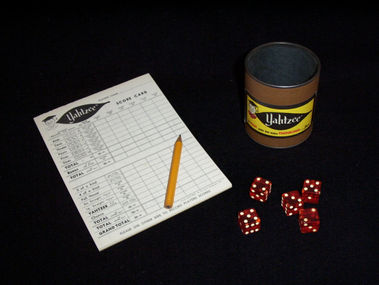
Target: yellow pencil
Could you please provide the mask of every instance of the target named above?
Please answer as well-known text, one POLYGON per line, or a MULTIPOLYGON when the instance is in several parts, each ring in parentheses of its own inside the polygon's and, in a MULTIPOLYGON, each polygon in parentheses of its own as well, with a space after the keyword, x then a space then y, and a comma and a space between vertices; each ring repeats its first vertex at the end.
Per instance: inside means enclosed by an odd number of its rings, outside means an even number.
POLYGON ((173 206, 177 180, 179 168, 180 160, 182 149, 182 141, 181 136, 180 134, 175 143, 174 148, 169 176, 164 205, 165 208, 170 208, 173 206))

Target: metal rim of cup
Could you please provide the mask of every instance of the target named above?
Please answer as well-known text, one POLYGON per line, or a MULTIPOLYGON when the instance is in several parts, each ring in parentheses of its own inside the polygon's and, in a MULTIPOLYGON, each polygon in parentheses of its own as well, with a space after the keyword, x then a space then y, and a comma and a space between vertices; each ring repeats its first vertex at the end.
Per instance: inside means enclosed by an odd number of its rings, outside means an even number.
POLYGON ((267 86, 277 88, 294 88, 303 86, 308 84, 314 80, 315 78, 319 76, 321 67, 320 60, 313 51, 299 44, 288 42, 270 42, 258 46, 250 51, 247 55, 245 59, 245 70, 250 77, 260 83, 267 86), (315 69, 312 75, 309 79, 303 82, 297 84, 287 85, 279 85, 266 82, 260 79, 253 75, 249 69, 249 62, 253 55, 265 48, 275 46, 284 46, 284 45, 299 49, 303 51, 315 61, 315 69))

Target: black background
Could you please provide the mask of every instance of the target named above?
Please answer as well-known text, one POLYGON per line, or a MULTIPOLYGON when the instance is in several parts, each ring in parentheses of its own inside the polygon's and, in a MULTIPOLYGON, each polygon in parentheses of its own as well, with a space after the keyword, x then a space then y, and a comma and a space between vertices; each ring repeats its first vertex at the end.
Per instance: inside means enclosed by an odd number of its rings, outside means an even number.
POLYGON ((33 13, 26 17, 17 12, 2 22, 3 37, 2 54, 6 74, 3 78, 2 139, 4 144, 1 161, 3 258, 7 265, 3 267, 3 278, 14 284, 35 281, 40 284, 319 284, 375 284, 377 261, 377 150, 376 95, 378 87, 378 19, 374 10, 352 10, 270 9, 242 7, 237 9, 196 10, 192 9, 108 10, 103 12, 33 13), (144 74, 150 73, 189 128, 233 185, 231 189, 193 208, 101 252, 97 250, 55 166, 33 121, 33 117, 65 104, 144 74), (294 148, 279 150, 266 148, 255 143, 245 134, 242 117, 243 59, 250 49, 269 41, 288 41, 306 46, 318 55, 322 65, 317 107, 312 135, 306 142, 294 148), (300 189, 304 178, 320 179, 323 183, 322 194, 318 208, 321 218, 321 227, 318 233, 304 235, 300 233, 296 217, 285 217, 280 205, 280 193, 300 189), (254 206, 262 220, 262 230, 254 235, 244 236, 237 225, 237 211, 254 206), (262 204, 249 198, 249 185, 257 175, 273 181, 273 189, 268 201, 262 204))

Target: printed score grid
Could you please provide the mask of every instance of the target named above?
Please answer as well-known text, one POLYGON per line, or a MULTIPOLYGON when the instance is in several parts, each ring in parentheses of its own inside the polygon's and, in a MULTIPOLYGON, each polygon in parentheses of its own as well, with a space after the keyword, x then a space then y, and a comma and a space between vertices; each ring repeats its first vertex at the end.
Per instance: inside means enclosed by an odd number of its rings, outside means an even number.
MULTIPOLYGON (((87 227, 99 250, 104 249, 120 241, 148 228, 230 188, 231 184, 194 137, 150 76, 146 75, 133 80, 141 81, 133 88, 126 88, 119 90, 112 100, 102 112, 74 127, 70 125, 49 137, 47 144, 75 203, 87 227), (180 133, 183 139, 183 147, 175 198, 174 207, 170 210, 163 208, 174 142, 180 133), (117 99, 130 93, 136 93, 139 89, 144 90, 139 97, 124 104, 117 105, 117 99), (65 160, 58 152, 64 148, 65 160), (69 165, 75 165, 74 170, 67 170, 69 165)), ((93 95, 84 99, 90 99, 93 95)))

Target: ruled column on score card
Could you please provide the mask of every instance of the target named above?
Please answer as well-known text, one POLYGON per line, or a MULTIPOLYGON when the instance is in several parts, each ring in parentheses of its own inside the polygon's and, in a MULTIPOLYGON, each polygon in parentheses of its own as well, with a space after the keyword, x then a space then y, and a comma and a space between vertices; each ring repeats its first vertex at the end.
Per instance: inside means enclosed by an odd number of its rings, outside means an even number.
POLYGON ((146 214, 146 212, 142 203, 139 192, 141 191, 141 187, 143 187, 143 182, 139 174, 136 170, 132 163, 126 165, 121 169, 124 179, 126 183, 129 188, 127 191, 131 194, 129 197, 131 199, 124 199, 122 203, 123 207, 128 215, 129 219, 133 221, 137 220, 142 217, 146 214))
POLYGON ((144 103, 141 107, 143 110, 147 120, 146 121, 148 120, 148 125, 146 126, 145 133, 146 137, 149 142, 151 146, 155 146, 163 142, 163 140, 160 134, 160 129, 157 127, 159 126, 163 123, 165 123, 164 119, 157 106, 154 100, 149 100, 144 103))
POLYGON ((199 179, 204 173, 202 169, 202 166, 196 162, 197 157, 199 154, 198 149, 194 148, 194 141, 190 139, 188 139, 186 144, 183 144, 184 151, 183 152, 183 169, 185 173, 188 177, 188 181, 186 182, 185 187, 188 191, 193 192, 195 192, 192 190, 196 189, 196 191, 200 190, 198 182, 199 179))
POLYGON ((147 138, 145 133, 148 127, 149 128, 151 124, 149 120, 141 106, 139 104, 132 107, 131 111, 131 115, 132 115, 134 119, 136 124, 134 128, 132 128, 131 133, 132 137, 140 152, 145 150, 151 147, 152 146, 147 138))
POLYGON ((116 143, 117 143, 117 139, 115 136, 106 119, 102 119, 95 122, 94 121, 94 125, 96 128, 97 132, 101 138, 104 145, 104 148, 97 153, 96 156, 96 161, 98 164, 100 168, 104 167, 114 162, 110 147, 116 143))
POLYGON ((116 130, 119 130, 121 123, 119 120, 119 118, 118 114, 112 114, 105 118, 107 122, 108 130, 106 131, 107 135, 106 141, 108 149, 112 156, 115 161, 119 160, 117 159, 118 155, 122 154, 123 149, 122 148, 119 142, 118 134, 117 134, 116 130))
POLYGON ((191 153, 191 155, 196 166, 198 170, 196 172, 196 180, 197 186, 201 189, 205 189, 210 186, 213 182, 210 176, 210 171, 214 169, 214 165, 210 159, 209 161, 208 155, 203 151, 202 150, 200 145, 194 143, 193 150, 191 153))
MULTIPOLYGON (((169 170, 166 163, 162 164, 162 161, 159 155, 156 153, 146 158, 150 167, 152 171, 151 176, 147 181, 148 188, 152 196, 156 202, 160 209, 162 204, 163 205, 165 197, 165 191, 167 186, 168 176, 169 170)), ((154 208, 157 209, 159 208, 154 208)))
POLYGON ((129 107, 129 109, 121 111, 119 115, 120 116, 120 120, 127 131, 127 136, 122 140, 120 144, 127 156, 128 157, 130 157, 139 152, 139 149, 134 137, 134 136, 139 134, 138 125, 131 112, 130 109, 135 107, 129 107))
POLYGON ((110 150, 115 161, 119 161, 123 159, 127 158, 127 154, 124 150, 123 144, 122 144, 124 140, 127 140, 130 136, 128 131, 120 117, 119 114, 114 114, 108 118, 108 123, 116 139, 116 143, 109 147, 109 151, 110 150))
POLYGON ((162 207, 154 194, 156 190, 161 188, 159 178, 156 174, 156 169, 153 170, 150 164, 150 160, 149 157, 136 161, 133 165, 139 176, 141 181, 137 190, 138 192, 138 196, 145 209, 147 213, 151 213, 161 209, 162 207))

